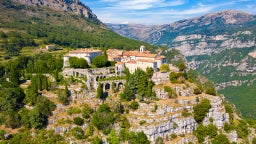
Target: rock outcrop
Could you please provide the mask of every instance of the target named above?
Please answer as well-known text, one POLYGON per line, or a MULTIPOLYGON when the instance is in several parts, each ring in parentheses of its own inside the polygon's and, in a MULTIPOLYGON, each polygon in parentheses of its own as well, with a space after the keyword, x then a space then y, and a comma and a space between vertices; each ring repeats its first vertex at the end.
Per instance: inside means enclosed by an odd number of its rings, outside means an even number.
POLYGON ((53 9, 59 11, 71 12, 72 13, 79 16, 89 18, 89 19, 93 18, 97 18, 95 14, 93 13, 92 12, 90 8, 82 3, 80 0, 12 0, 12 1, 20 3, 26 5, 32 5, 40 7, 40 6, 47 7, 51 9, 53 9))

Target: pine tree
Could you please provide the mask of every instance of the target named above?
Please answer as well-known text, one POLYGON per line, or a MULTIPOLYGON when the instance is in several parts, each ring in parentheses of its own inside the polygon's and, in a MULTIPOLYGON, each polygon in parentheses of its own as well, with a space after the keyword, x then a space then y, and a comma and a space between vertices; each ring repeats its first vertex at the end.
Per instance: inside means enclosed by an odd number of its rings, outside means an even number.
POLYGON ((96 97, 98 98, 102 98, 103 96, 103 90, 101 82, 100 84, 99 82, 97 90, 97 94, 96 97))

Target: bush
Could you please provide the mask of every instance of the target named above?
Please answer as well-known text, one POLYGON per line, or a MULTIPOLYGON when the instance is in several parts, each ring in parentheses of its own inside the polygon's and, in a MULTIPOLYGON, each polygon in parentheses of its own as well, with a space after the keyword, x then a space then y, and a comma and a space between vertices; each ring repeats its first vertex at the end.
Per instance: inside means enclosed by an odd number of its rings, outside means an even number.
POLYGON ((197 123, 201 123, 205 117, 211 107, 210 102, 210 100, 206 99, 204 99, 192 109, 194 109, 194 119, 195 119, 197 123))
POLYGON ((110 132, 112 124, 115 122, 115 117, 113 112, 111 112, 110 107, 108 105, 104 104, 103 104, 99 106, 95 113, 94 113, 91 121, 93 125, 97 127, 99 130, 103 130, 104 133, 106 133, 110 132))
POLYGON ((242 120, 240 120, 239 123, 236 128, 236 131, 239 138, 246 138, 249 134, 249 132, 248 127, 246 122, 242 120))
POLYGON ((195 129, 195 134, 197 138, 199 143, 205 142, 204 141, 204 140, 207 135, 207 129, 208 131, 207 127, 203 126, 205 125, 199 124, 196 130, 195 129))
POLYGON ((70 56, 69 61, 70 67, 75 68, 89 68, 88 62, 84 59, 83 58, 71 57, 70 56))
POLYGON ((163 142, 163 138, 161 137, 157 137, 156 142, 156 144, 165 144, 163 142))
POLYGON ((211 137, 209 138, 214 138, 217 134, 217 127, 215 125, 211 124, 209 124, 207 130, 207 134, 211 137))
POLYGON ((256 144, 256 138, 254 138, 253 137, 252 144, 256 144))
POLYGON ((73 136, 77 139, 81 139, 85 138, 84 133, 84 131, 79 127, 74 127, 76 128, 72 128, 70 132, 71 132, 72 136, 73 136))
POLYGON ((129 141, 127 141, 131 144, 150 144, 150 142, 144 132, 141 132, 137 133, 131 132, 129 135, 129 141))
POLYGON ((146 123, 146 121, 144 120, 142 120, 138 122, 140 123, 138 124, 142 125, 146 123))
POLYGON ((87 119, 88 117, 89 119, 90 115, 93 111, 93 110, 89 105, 85 103, 82 107, 82 117, 87 119))
POLYGON ((171 134, 171 138, 173 139, 177 138, 177 135, 175 134, 171 134))
POLYGON ((97 68, 106 67, 110 66, 112 64, 106 59, 108 58, 104 55, 99 55, 101 56, 97 56, 92 60, 92 64, 96 66, 97 68))
POLYGON ((182 117, 187 117, 191 115, 191 113, 189 113, 187 109, 184 109, 182 112, 182 117))
POLYGON ((75 124, 80 126, 84 124, 84 120, 82 118, 78 117, 74 117, 73 120, 75 124))
POLYGON ((94 137, 92 140, 92 144, 103 144, 102 138, 101 140, 99 137, 94 137))
POLYGON ((169 76, 170 81, 173 83, 179 83, 184 82, 184 79, 187 79, 187 73, 179 73, 171 72, 169 76))
POLYGON ((134 110, 137 110, 139 106, 139 103, 136 101, 132 101, 130 105, 130 108, 134 110))
POLYGON ((221 135, 216 136, 212 142, 212 144, 230 144, 229 140, 228 139, 224 134, 219 134, 221 135))
POLYGON ((201 94, 203 90, 201 89, 203 88, 197 87, 195 88, 194 89, 194 94, 196 95, 201 94))
POLYGON ((71 107, 67 109, 67 113, 68 115, 77 114, 81 113, 81 110, 77 107, 71 107))
POLYGON ((227 121, 224 125, 224 130, 225 132, 229 132, 235 129, 235 126, 227 123, 227 121))
POLYGON ((6 132, 4 131, 6 130, 0 130, 0 140, 3 140, 5 137, 4 136, 6 132))

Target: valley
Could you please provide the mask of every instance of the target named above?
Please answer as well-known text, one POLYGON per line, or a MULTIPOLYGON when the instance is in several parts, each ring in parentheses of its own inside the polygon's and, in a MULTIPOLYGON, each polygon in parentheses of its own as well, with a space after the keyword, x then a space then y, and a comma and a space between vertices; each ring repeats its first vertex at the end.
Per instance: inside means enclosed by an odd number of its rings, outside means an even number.
MULTIPOLYGON (((255 118, 253 114, 250 115, 250 111, 253 113, 254 109, 246 110, 239 101, 238 99, 245 99, 247 105, 253 106, 256 101, 247 100, 246 96, 242 95, 233 95, 227 91, 237 86, 238 91, 241 86, 248 86, 248 91, 253 91, 253 86, 255 86, 255 58, 253 54, 256 48, 255 39, 255 15, 251 15, 243 12, 231 10, 214 13, 208 14, 198 17, 179 21, 169 24, 154 26, 145 26, 145 28, 141 28, 142 26, 137 27, 134 25, 114 25, 106 24, 112 29, 118 33, 125 36, 145 41, 154 44, 165 46, 169 48, 168 50, 176 49, 185 56, 188 67, 195 70, 215 83, 215 87, 228 98, 228 100, 239 105, 236 105, 244 117, 251 118, 255 118), (143 32, 143 36, 136 34, 135 35, 140 37, 133 37, 134 30, 143 32)), ((241 88, 240 94, 248 92, 245 89, 241 88)), ((256 93, 252 92, 250 95, 254 96, 256 93)))

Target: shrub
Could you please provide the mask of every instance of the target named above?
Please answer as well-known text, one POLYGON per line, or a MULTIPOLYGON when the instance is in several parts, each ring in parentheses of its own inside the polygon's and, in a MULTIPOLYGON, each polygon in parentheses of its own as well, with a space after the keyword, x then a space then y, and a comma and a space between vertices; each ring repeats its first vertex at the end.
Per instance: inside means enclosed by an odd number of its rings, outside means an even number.
POLYGON ((5 132, 6 134, 5 130, 0 130, 0 140, 3 140, 4 138, 5 132))
POLYGON ((165 144, 163 142, 163 138, 161 137, 157 137, 156 142, 156 144, 165 144))
POLYGON ((132 101, 130 107, 131 109, 136 110, 138 109, 139 105, 140 104, 136 101, 132 101))
POLYGON ((81 110, 77 107, 71 107, 67 109, 67 113, 68 115, 77 114, 81 113, 81 110))
POLYGON ((103 104, 99 106, 95 113, 94 113, 91 121, 93 125, 97 127, 99 130, 103 130, 103 133, 107 133, 110 132, 112 124, 115 122, 115 117, 113 112, 111 111, 109 106, 105 104, 103 104))
POLYGON ((194 109, 194 119, 195 119, 197 123, 201 123, 205 117, 211 107, 210 102, 208 99, 204 99, 192 109, 194 109))
POLYGON ((182 111, 182 115, 183 117, 187 117, 191 115, 191 113, 189 113, 187 109, 185 109, 182 111))
POLYGON ((82 117, 87 119, 88 118, 89 118, 91 113, 93 113, 93 109, 87 104, 85 103, 82 107, 82 117))
POLYGON ((229 132, 235 129, 235 126, 227 123, 227 121, 224 125, 224 130, 225 132, 229 132))
POLYGON ((146 123, 146 121, 144 120, 142 120, 138 122, 140 123, 138 124, 142 125, 146 123))
POLYGON ((221 135, 216 136, 212 142, 212 144, 230 144, 229 140, 228 139, 224 134, 219 134, 221 135))
POLYGON ((195 129, 195 134, 197 138, 199 143, 205 142, 204 141, 204 140, 207 135, 207 127, 203 126, 205 125, 199 124, 196 130, 195 129))
POLYGON ((70 130, 72 131, 70 131, 73 136, 77 139, 81 139, 85 138, 84 133, 84 132, 80 127, 76 127, 72 129, 70 130))
POLYGON ((236 131, 239 138, 246 138, 249 134, 249 132, 248 127, 246 122, 242 120, 240 120, 239 123, 236 128, 236 131))
POLYGON ((253 137, 252 144, 256 144, 256 138, 254 138, 253 137))
POLYGON ((84 120, 82 118, 78 117, 74 117, 73 120, 75 124, 80 126, 84 124, 84 120))
POLYGON ((176 129, 178 126, 178 124, 174 122, 173 124, 173 128, 176 129))
POLYGON ((177 138, 177 135, 175 134, 171 134, 171 138, 173 139, 177 138))
POLYGON ((211 124, 209 124, 207 128, 207 134, 212 138, 214 138, 217 134, 217 127, 215 125, 211 124))

